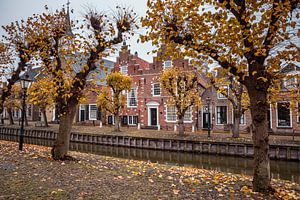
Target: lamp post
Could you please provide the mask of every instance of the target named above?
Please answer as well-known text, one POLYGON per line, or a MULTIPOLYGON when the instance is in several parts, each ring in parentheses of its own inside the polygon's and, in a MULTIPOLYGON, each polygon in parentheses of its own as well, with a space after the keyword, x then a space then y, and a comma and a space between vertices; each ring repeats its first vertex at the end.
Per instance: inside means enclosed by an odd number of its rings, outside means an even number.
POLYGON ((211 136, 210 134, 211 132, 211 125, 210 110, 210 103, 211 99, 212 98, 208 97, 206 99, 207 106, 208 116, 208 138, 212 137, 211 136))
POLYGON ((25 77, 20 79, 21 85, 23 91, 22 100, 22 117, 21 122, 20 135, 19 146, 19 150, 22 151, 23 149, 24 133, 24 125, 26 110, 26 97, 27 89, 31 81, 32 80, 28 79, 28 75, 27 74, 24 76, 25 77))

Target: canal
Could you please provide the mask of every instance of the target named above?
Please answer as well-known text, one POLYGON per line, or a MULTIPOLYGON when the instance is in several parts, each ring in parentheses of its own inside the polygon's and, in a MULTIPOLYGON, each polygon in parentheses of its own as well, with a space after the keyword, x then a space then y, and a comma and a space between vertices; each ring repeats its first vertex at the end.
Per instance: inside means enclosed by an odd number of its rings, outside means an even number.
MULTIPOLYGON (((89 144, 71 142, 70 146, 70 150, 96 154, 106 156, 130 159, 141 160, 171 165, 184 166, 189 166, 206 169, 241 174, 252 175, 252 164, 253 162, 251 158, 213 155, 189 153, 154 150, 123 147, 89 144)), ((300 162, 291 161, 271 160, 271 177, 275 179, 282 179, 300 183, 300 162)), ((46 146, 52 146, 54 141, 53 140, 49 140, 30 138, 25 138, 25 143, 46 146)), ((0 135, 0 140, 18 141, 16 136, 0 135)))

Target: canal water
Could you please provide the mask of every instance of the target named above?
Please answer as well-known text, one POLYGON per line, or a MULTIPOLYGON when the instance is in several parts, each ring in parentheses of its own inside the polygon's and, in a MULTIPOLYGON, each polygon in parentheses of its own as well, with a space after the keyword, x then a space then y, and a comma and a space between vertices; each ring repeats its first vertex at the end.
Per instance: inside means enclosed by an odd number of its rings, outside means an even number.
MULTIPOLYGON (((189 166, 206 169, 234 173, 250 175, 253 173, 252 169, 253 162, 251 158, 213 155, 189 153, 154 150, 123 147, 101 145, 97 144, 72 143, 70 145, 70 150, 96 154, 106 156, 130 159, 149 161, 171 165, 184 166, 189 166)), ((282 179, 300 183, 300 162, 292 161, 271 160, 271 177, 277 179, 282 179)), ((54 141, 52 140, 47 140, 31 138, 25 138, 25 143, 47 146, 52 146, 54 141)), ((13 136, 3 135, 0 134, 0 140, 17 141, 17 137, 13 136)))

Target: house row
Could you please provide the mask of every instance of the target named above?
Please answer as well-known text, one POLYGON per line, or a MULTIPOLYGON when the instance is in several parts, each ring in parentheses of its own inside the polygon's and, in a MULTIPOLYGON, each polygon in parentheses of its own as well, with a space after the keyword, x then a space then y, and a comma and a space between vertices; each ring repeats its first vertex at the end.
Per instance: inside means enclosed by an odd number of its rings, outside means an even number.
MULTIPOLYGON (((163 53, 163 49, 153 60, 151 64, 139 57, 136 51, 133 55, 126 44, 123 44, 112 70, 119 71, 124 74, 131 76, 133 80, 131 90, 127 92, 127 102, 125 107, 121 112, 121 122, 123 126, 152 129, 171 130, 176 130, 177 122, 176 111, 175 107, 167 104, 167 102, 170 97, 166 91, 161 86, 158 79, 164 69, 172 67, 177 67, 183 70, 198 70, 198 68, 190 64, 189 60, 180 58, 174 60, 168 59, 160 60, 163 53)), ((233 125, 233 108, 226 96, 216 91, 215 87, 208 87, 208 80, 204 69, 203 73, 199 73, 203 90, 201 97, 203 100, 202 106, 197 108, 190 108, 186 113, 184 119, 185 127, 186 131, 205 130, 208 128, 209 116, 213 131, 229 131, 231 123, 233 125), (206 100, 210 96, 209 106, 206 100)), ((285 99, 270 106, 268 114, 268 123, 270 132, 281 134, 290 134, 295 130, 300 131, 300 117, 297 111, 288 108, 289 100, 288 95, 285 99)), ((99 124, 101 119, 103 124, 114 124, 114 117, 107 113, 101 115, 96 105, 96 96, 90 98, 88 103, 79 105, 77 121, 81 123, 90 123, 99 124)), ((250 111, 246 111, 240 121, 240 130, 243 132, 249 132, 252 123, 251 118, 250 111)), ((284 68, 283 73, 300 73, 300 67, 290 64, 284 68)), ((283 84, 287 85, 292 80, 284 80, 283 84)))
MULTIPOLYGON (((177 120, 175 107, 167 104, 167 102, 170 97, 166 91, 162 88, 158 78, 165 69, 172 67, 178 67, 185 71, 192 70, 198 70, 197 66, 192 66, 188 59, 178 58, 174 60, 168 59, 161 60, 163 53, 163 49, 153 59, 152 64, 139 57, 136 51, 133 55, 125 42, 119 52, 116 62, 106 61, 103 63, 109 72, 113 70, 131 76, 133 80, 132 86, 130 90, 126 92, 127 98, 126 106, 121 112, 121 122, 122 126, 150 129, 169 130, 177 130, 177 120)), ((227 98, 213 87, 208 86, 209 80, 204 69, 201 73, 199 70, 199 76, 201 80, 202 90, 201 98, 203 99, 202 106, 190 108, 186 113, 184 119, 185 127, 186 131, 207 130, 210 117, 211 126, 212 130, 217 132, 230 130, 230 124, 233 124, 233 111, 232 106, 227 98), (209 102, 206 101, 207 97, 211 98, 209 102)), ((281 101, 271 105, 268 114, 268 123, 270 132, 281 134, 291 134, 293 130, 300 131, 300 117, 297 111, 288 108, 290 99, 287 94, 281 101)), ((89 94, 87 102, 78 105, 77 114, 75 119, 75 123, 80 124, 90 124, 99 125, 101 120, 102 124, 110 125, 114 124, 114 117, 109 113, 101 113, 97 107, 95 94, 89 94)), ((27 112, 28 120, 36 121, 42 119, 39 110, 35 105, 27 105, 27 112)), ((249 111, 246 111, 240 121, 240 130, 243 132, 249 132, 251 123, 251 116, 249 111)), ((283 68, 284 73, 291 74, 300 73, 300 67, 294 64, 290 64, 283 68)), ((48 121, 57 122, 57 115, 54 107, 48 111, 48 121)), ((292 80, 283 80, 283 89, 291 86, 291 82, 299 85, 299 80, 294 79, 292 80)), ((15 119, 20 118, 21 112, 17 107, 12 114, 15 119)), ((103 79, 105 75, 100 70, 97 74, 96 79, 103 79)), ((4 112, 2 116, 7 117, 7 112, 4 112)), ((38 76, 37 71, 31 76, 38 76)), ((89 78, 94 78, 94 75, 89 78)))

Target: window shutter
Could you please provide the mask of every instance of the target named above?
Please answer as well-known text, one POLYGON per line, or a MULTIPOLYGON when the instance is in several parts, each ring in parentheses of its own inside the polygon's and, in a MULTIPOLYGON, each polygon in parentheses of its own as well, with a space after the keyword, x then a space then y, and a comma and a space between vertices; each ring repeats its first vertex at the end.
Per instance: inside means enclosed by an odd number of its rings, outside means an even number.
POLYGON ((138 116, 133 116, 133 124, 138 124, 138 116))
POLYGON ((112 124, 112 116, 108 116, 108 124, 112 124))
POLYGON ((129 124, 128 123, 128 117, 127 116, 123 116, 122 120, 122 124, 125 125, 129 124))
POLYGON ((101 111, 99 110, 97 110, 97 120, 101 120, 101 111))

